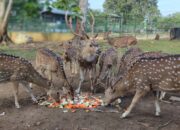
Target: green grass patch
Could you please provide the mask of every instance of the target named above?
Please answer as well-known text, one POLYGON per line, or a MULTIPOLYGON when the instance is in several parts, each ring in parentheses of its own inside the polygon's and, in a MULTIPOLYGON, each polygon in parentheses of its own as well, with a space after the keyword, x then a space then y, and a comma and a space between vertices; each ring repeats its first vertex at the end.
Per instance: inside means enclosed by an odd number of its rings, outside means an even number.
POLYGON ((175 40, 171 41, 167 40, 161 40, 157 41, 153 40, 142 40, 137 44, 137 48, 138 47, 145 51, 160 51, 171 54, 180 54, 180 40, 175 40))
POLYGON ((35 59, 35 54, 36 50, 34 49, 25 50, 19 49, 13 49, 6 46, 1 46, 0 48, 0 52, 3 53, 9 54, 22 57, 26 59, 31 60, 35 59))

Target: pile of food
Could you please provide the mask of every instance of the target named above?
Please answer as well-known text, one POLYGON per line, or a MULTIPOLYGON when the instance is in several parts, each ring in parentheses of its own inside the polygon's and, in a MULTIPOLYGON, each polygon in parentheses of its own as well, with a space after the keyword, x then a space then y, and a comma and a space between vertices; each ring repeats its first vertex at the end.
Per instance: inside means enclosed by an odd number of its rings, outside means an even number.
POLYGON ((103 101, 101 98, 101 96, 95 97, 96 96, 92 96, 85 94, 83 95, 77 95, 74 99, 74 100, 69 99, 65 98, 62 98, 60 102, 59 103, 55 102, 53 102, 50 100, 44 101, 40 103, 40 105, 44 105, 50 108, 64 108, 69 109, 73 112, 74 112, 78 109, 92 110, 93 108, 97 108, 99 106, 104 106, 103 101))

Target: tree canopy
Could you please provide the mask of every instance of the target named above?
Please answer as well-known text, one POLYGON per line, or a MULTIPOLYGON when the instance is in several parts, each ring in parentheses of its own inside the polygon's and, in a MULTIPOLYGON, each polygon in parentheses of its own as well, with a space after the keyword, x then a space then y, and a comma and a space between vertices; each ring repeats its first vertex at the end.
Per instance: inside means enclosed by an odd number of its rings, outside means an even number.
POLYGON ((22 19, 30 19, 37 18, 39 16, 40 10, 40 3, 39 5, 38 0, 14 0, 14 3, 12 9, 12 14, 11 18, 22 19))
POLYGON ((160 15, 160 11, 158 10, 157 1, 158 0, 106 0, 103 6, 105 11, 105 12, 110 13, 116 14, 122 16, 123 16, 124 22, 125 23, 127 23, 129 19, 129 21, 131 21, 135 19, 136 21, 140 22, 144 20, 145 19, 147 19, 151 21, 156 20, 156 18, 160 15))

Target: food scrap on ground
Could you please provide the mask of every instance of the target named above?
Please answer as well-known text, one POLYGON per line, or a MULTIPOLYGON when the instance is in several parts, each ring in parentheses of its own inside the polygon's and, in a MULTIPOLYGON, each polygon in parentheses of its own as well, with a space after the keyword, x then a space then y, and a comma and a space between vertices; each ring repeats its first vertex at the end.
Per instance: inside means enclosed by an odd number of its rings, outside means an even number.
MULTIPOLYGON (((40 105, 44 105, 48 107, 49 108, 60 108, 64 109, 62 108, 69 109, 71 112, 75 113, 77 109, 85 109, 86 111, 87 112, 95 110, 94 108, 96 108, 100 106, 104 106, 103 101, 100 96, 90 96, 87 94, 83 94, 85 95, 77 95, 74 99, 74 101, 70 99, 64 98, 61 99, 59 103, 55 102, 53 102, 50 100, 44 101, 40 103, 40 105)), ((67 112, 67 110, 63 110, 63 112, 67 112)))

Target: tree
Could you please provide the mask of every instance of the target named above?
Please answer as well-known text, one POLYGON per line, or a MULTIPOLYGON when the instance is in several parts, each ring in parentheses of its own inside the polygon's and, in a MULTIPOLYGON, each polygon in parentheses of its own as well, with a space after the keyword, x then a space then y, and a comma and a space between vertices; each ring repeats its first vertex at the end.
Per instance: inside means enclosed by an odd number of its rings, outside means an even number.
POLYGON ((158 29, 165 29, 167 31, 171 28, 175 27, 179 27, 180 25, 180 12, 178 12, 173 14, 172 14, 165 17, 159 17, 157 24, 158 29))
POLYGON ((22 20, 23 17, 23 21, 25 19, 29 19, 27 20, 37 18, 39 17, 40 7, 41 4, 37 2, 39 1, 37 0, 14 0, 14 1, 12 9, 12 14, 14 14, 10 17, 13 19, 22 20))
POLYGON ((13 2, 13 0, 7 0, 9 1, 5 0, 0 0, 0 43, 5 42, 5 43, 9 43, 12 42, 7 33, 8 20, 11 10, 13 2))
POLYGON ((79 30, 82 29, 80 26, 85 24, 86 20, 87 11, 88 7, 88 0, 58 0, 54 2, 53 3, 52 5, 57 8, 60 9, 61 9, 74 12, 74 14, 72 15, 76 16, 77 20, 76 21, 76 33, 80 33, 81 34, 83 30, 79 30))
POLYGON ((146 18, 153 21, 154 20, 154 16, 156 17, 160 14, 157 5, 157 0, 106 0, 103 6, 104 6, 104 8, 105 12, 109 13, 113 13, 118 15, 123 16, 124 21, 123 21, 125 24, 129 21, 127 20, 131 21, 136 20, 137 22, 141 22, 146 18))

